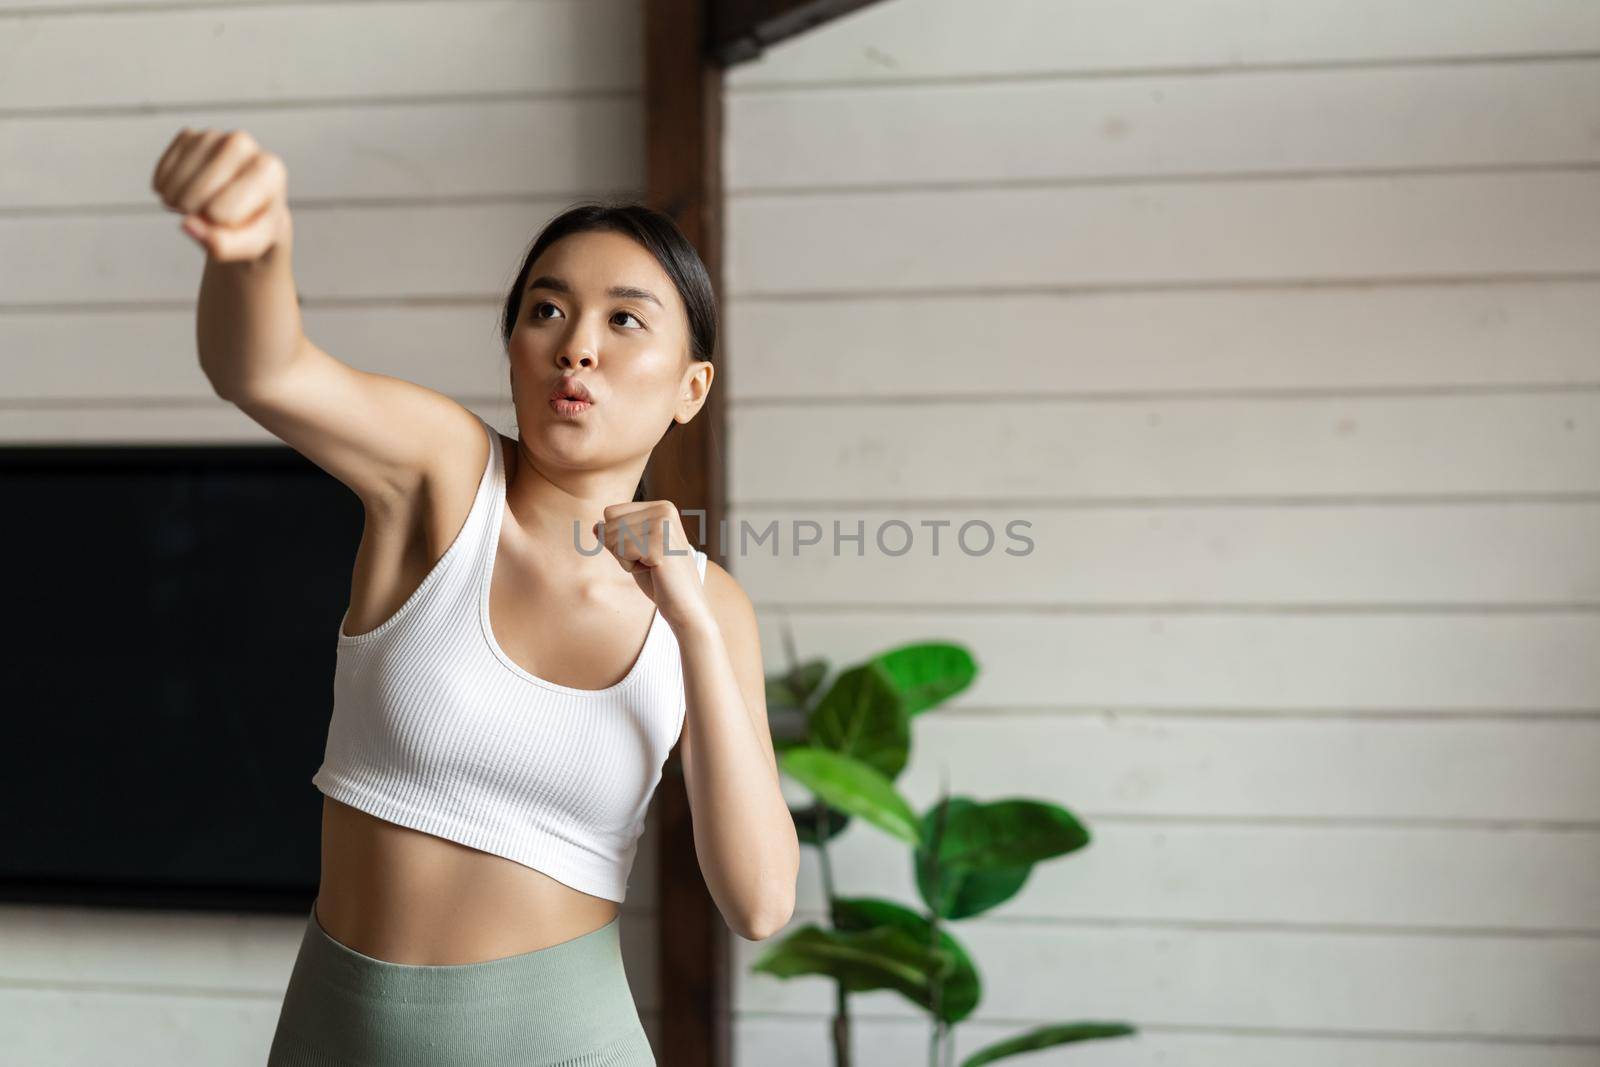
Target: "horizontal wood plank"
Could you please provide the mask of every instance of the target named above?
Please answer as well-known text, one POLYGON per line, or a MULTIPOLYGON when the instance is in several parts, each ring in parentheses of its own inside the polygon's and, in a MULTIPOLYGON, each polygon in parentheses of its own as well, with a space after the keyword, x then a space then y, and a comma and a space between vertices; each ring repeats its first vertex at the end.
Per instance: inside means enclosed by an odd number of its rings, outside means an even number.
POLYGON ((1369 284, 1409 280, 1593 273, 1600 271, 1600 184, 1588 168, 1541 172, 1329 176, 1087 186, 905 190, 732 198, 727 213, 729 292, 743 296, 785 294, 792 296, 1056 288, 1287 285, 1359 280, 1369 284))
POLYGON ((1600 10, 1585 0, 1526 0, 1510 6, 1497 0, 1397 6, 1378 0, 1300 0, 1289 10, 1270 0, 1194 0, 1176 6, 1163 0, 1131 0, 1110 5, 1094 0, 1011 0, 974 5, 966 0, 923 0, 915 6, 882 3, 772 49, 759 62, 732 68, 727 79, 732 92, 787 85, 1033 76, 1064 73, 1109 74, 1181 68, 1200 78, 1216 70, 1250 65, 1375 63, 1594 52, 1600 48, 1600 10))
MULTIPOLYGON (((294 274, 304 300, 449 301, 503 299, 540 227, 572 204, 569 198, 534 197, 522 202, 390 206, 303 206, 295 209, 294 274)), ((204 264, 205 250, 180 231, 175 214, 154 207, 147 213, 98 217, 0 217, 0 244, 15 252, 0 262, 5 304, 11 307, 86 303, 105 306, 179 302, 192 307, 204 264), (96 281, 91 290, 83 288, 86 274, 96 281)))
MULTIPOLYGON (((0 350, 8 354, 0 364, 0 411, 31 409, 46 417, 54 410, 97 408, 113 419, 137 420, 148 406, 175 408, 170 414, 181 422, 183 408, 214 408, 218 401, 199 364, 194 309, 110 309, 0 315, 0 350)), ((499 305, 486 301, 462 305, 310 306, 302 309, 302 323, 308 337, 339 360, 364 370, 398 377, 452 396, 505 398, 509 414, 508 359, 498 334, 499 305)))
MULTIPOLYGON (((289 447, 229 402, 214 398, 189 402, 146 402, 133 405, 96 403, 0 406, 0 442, 21 445, 239 445, 289 447)), ((457 397, 458 401, 498 427, 514 426, 510 397, 457 397)))
POLYGON ((185 113, 194 106, 298 105, 435 96, 636 91, 641 83, 642 23, 631 0, 452 0, 445 2, 361 2, 304 4, 170 5, 119 10, 97 6, 46 14, 38 8, 6 19, 11 32, 0 32, 0 70, 6 71, 6 111, 112 110, 130 112, 158 107, 185 113))
POLYGON ((1120 397, 1198 393, 1266 394, 1274 392, 1449 391, 1600 384, 1600 282, 1586 280, 1471 283, 1050 293, 849 294, 800 299, 745 297, 728 300, 730 348, 739 353, 739 373, 728 380, 735 406, 921 398, 1120 397))
MULTIPOLYGON (((1418 722, 1355 720, 1083 716, 931 711, 914 719, 911 758, 896 785, 918 813, 931 809, 947 776, 950 793, 986 801, 1016 796, 1044 799, 1064 806, 1087 820, 1122 817, 1274 823, 1291 820, 1471 822, 1477 820, 1600 824, 1600 790, 1594 789, 1594 768, 1600 765, 1600 720, 1418 722)), ((785 777, 791 799, 804 802, 811 794, 785 777)))
POLYGON ((1391 606, 1426 611, 1448 608, 1600 606, 1600 502, 1501 502, 1481 504, 1145 504, 988 508, 863 506, 859 509, 751 507, 729 513, 727 563, 750 594, 765 605, 802 609, 1007 607, 1086 611, 1102 607, 1188 610, 1203 607, 1283 611, 1391 606), (841 539, 861 532, 861 547, 841 539))
MULTIPOLYGON (((322 203, 367 204, 404 202, 409 208, 432 201, 596 195, 636 188, 643 168, 643 105, 637 92, 595 96, 418 100, 409 95, 361 102, 243 109, 237 106, 195 107, 172 113, 52 115, 0 121, 0 152, 13 163, 0 170, 0 206, 51 215, 161 210, 151 179, 163 152, 182 127, 248 131, 258 144, 285 160, 291 208, 322 203)), ((175 236, 178 216, 167 217, 175 236)))
POLYGON ((1015 398, 993 403, 949 401, 807 407, 734 408, 730 413, 729 493, 733 506, 913 502, 1210 502, 1270 498, 1299 502, 1355 497, 1468 499, 1481 495, 1594 494, 1600 486, 1600 389, 1565 392, 1492 395, 1117 399, 1104 401, 1015 398))
MULTIPOLYGON (((1328 930, 1438 934, 1458 932, 1600 933, 1600 831, 1512 830, 1466 827, 1250 825, 1089 820, 1092 843, 1085 849, 1035 866, 1021 892, 990 914, 1004 918, 1118 929, 1163 924, 1177 933, 1197 926, 1239 931, 1285 926, 1308 926, 1328 930)), ((874 896, 921 907, 910 863, 892 858, 884 835, 859 823, 829 842, 829 862, 837 891, 844 896, 874 896)), ((818 850, 804 848, 797 900, 799 909, 821 912, 823 901, 818 850)), ((982 792, 988 797, 1006 775, 1000 767, 982 792)))
MULTIPOLYGON (((956 924, 953 933, 968 948, 984 982, 984 997, 972 1020, 1129 1020, 1139 1024, 1257 1030, 1313 1030, 1325 1035, 1507 1036, 1600 1042, 1600 1022, 1592 1008, 1600 999, 1600 939, 1436 938, 1285 932, 1132 931, 1053 927, 1049 924, 975 919, 956 924)), ((736 999, 741 1011, 816 1016, 832 1010, 833 984, 811 976, 785 980, 749 970, 769 943, 734 940, 736 999)), ((920 1010, 893 993, 876 991, 852 995, 852 1018, 915 1018, 920 1010)), ((818 921, 819 915, 796 916, 799 921, 818 921)))
MULTIPOLYGON (((1286 1035, 1256 1032, 1251 1028, 1219 1033, 1208 1027, 1192 1032, 1166 1027, 1149 1027, 1133 1037, 1061 1046, 1027 1054, 1027 1067, 1175 1067, 1351 1067, 1494 1067, 1594 1067, 1597 1049, 1587 1044, 1563 1045, 1497 1041, 1484 1044, 1462 1039, 1322 1036, 1318 1034, 1286 1035)), ((735 1063, 774 1067, 814 1067, 829 1055, 829 1017, 822 1015, 777 1015, 743 1011, 735 1024, 735 1063)), ((917 1019, 852 1018, 852 1048, 859 1063, 888 1064, 922 1062, 929 1041, 928 1027, 917 1019)), ((955 1061, 959 1063, 976 1051, 1035 1026, 1083 1018, 1073 1003, 1062 1002, 1048 1016, 1008 1023, 963 1022, 955 1030, 955 1061)), ((1107 1019, 1125 1019, 1125 1013, 1112 1011, 1107 1019)))
POLYGON ((1567 61, 1458 63, 1438 66, 1239 71, 1200 77, 1179 73, 1115 78, 855 85, 734 93, 728 103, 727 187, 730 194, 872 186, 1144 178, 1338 170, 1518 166, 1600 162, 1600 60, 1576 57, 1567 61))
POLYGON ((787 639, 801 660, 821 656, 840 668, 906 642, 953 641, 969 647, 981 670, 973 685, 950 700, 946 707, 1124 712, 1166 711, 1200 715, 1400 715, 1422 719, 1439 713, 1514 716, 1526 711, 1594 714, 1600 692, 1600 620, 1593 611, 1402 612, 1231 610, 1160 611, 1156 610, 1023 611, 923 609, 806 610, 759 604, 762 649, 769 671, 787 667, 787 639))

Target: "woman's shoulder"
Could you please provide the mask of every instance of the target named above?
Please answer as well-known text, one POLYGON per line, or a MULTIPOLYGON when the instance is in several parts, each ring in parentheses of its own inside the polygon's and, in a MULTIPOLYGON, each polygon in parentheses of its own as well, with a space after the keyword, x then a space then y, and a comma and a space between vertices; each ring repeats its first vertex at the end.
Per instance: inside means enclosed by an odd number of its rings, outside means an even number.
POLYGON ((743 587, 734 576, 707 554, 704 564, 703 582, 707 601, 719 625, 726 633, 730 626, 749 631, 754 631, 756 619, 753 603, 743 587))

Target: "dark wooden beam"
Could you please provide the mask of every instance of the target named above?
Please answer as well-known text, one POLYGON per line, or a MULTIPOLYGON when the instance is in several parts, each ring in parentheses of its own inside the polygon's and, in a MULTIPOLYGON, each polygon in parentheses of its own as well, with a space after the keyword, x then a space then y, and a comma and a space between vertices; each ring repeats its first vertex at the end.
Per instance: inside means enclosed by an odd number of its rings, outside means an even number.
POLYGON ((869 5, 875 0, 710 0, 713 11, 709 46, 713 60, 726 68, 755 58, 766 48, 782 40, 798 35, 840 16, 869 5))
MULTIPOLYGON (((645 55, 644 90, 648 203, 672 217, 702 256, 722 308, 722 71, 707 51, 708 17, 705 0, 645 0, 645 55)), ((679 749, 670 754, 654 801, 659 822, 657 888, 659 1061, 672 1067, 729 1067, 732 1059, 731 1003, 731 934, 709 893, 699 869, 679 749)), ((715 536, 724 512, 724 466, 718 445, 726 437, 724 404, 729 379, 719 340, 714 383, 705 405, 693 420, 671 431, 655 450, 645 478, 648 498, 673 500, 681 510, 703 509, 704 527, 685 514, 686 530, 714 560, 725 563, 715 536)))

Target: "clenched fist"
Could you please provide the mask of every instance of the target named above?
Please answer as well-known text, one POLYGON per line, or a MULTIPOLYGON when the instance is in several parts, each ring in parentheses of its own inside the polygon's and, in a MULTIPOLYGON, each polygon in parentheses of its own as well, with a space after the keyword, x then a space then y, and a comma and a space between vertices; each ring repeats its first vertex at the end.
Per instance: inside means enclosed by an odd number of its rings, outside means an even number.
POLYGON ((643 592, 654 601, 663 619, 677 632, 687 622, 710 613, 702 579, 697 574, 693 545, 684 529, 678 508, 670 499, 612 504, 603 509, 604 518, 593 525, 592 532, 623 568, 631 574, 643 592))
POLYGON ((282 159, 260 147, 247 131, 182 128, 159 158, 151 183, 165 206, 186 216, 180 227, 201 245, 212 259, 225 263, 258 259, 279 242, 287 242, 292 232, 287 205, 287 171, 282 159))

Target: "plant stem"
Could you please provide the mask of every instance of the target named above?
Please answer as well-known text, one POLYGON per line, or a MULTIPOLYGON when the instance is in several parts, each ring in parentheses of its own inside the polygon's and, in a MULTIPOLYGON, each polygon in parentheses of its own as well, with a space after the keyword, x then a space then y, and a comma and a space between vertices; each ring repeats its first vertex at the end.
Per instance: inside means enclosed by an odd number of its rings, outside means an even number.
MULTIPOLYGON (((828 848, 827 828, 828 822, 826 805, 818 798, 814 807, 819 865, 825 899, 827 903, 829 924, 834 929, 838 928, 835 910, 835 890, 828 848)), ((847 994, 843 982, 835 980, 836 1007, 832 1027, 835 1067, 851 1067, 850 1044, 850 1025, 847 994)))
MULTIPOLYGON (((944 907, 944 882, 939 861, 941 843, 946 821, 948 790, 948 766, 944 765, 941 771, 941 790, 927 862, 932 871, 931 881, 936 891, 934 905, 929 916, 930 950, 936 952, 940 946, 940 915, 944 907)), ((930 1001, 934 1024, 930 1038, 929 1067, 940 1067, 941 1042, 945 1040, 949 1028, 942 1016, 941 1009, 944 976, 940 974, 930 978, 930 1001)))
MULTIPOLYGON (((814 806, 819 867, 830 927, 838 929, 836 895, 828 849, 828 808, 818 797, 814 806)), ((835 1067, 851 1067, 850 1022, 847 993, 843 982, 835 980, 836 1009, 831 1028, 835 1067)), ((782 631, 791 689, 798 689, 796 676, 799 670, 799 662, 794 643, 792 627, 786 619, 782 631)), ((813 692, 801 699, 805 707, 801 709, 808 717, 817 693, 813 692)))
POLYGON ((826 805, 819 798, 814 807, 819 857, 819 866, 825 898, 828 904, 830 923, 837 926, 834 914, 834 900, 835 894, 826 836, 828 822, 826 805))

